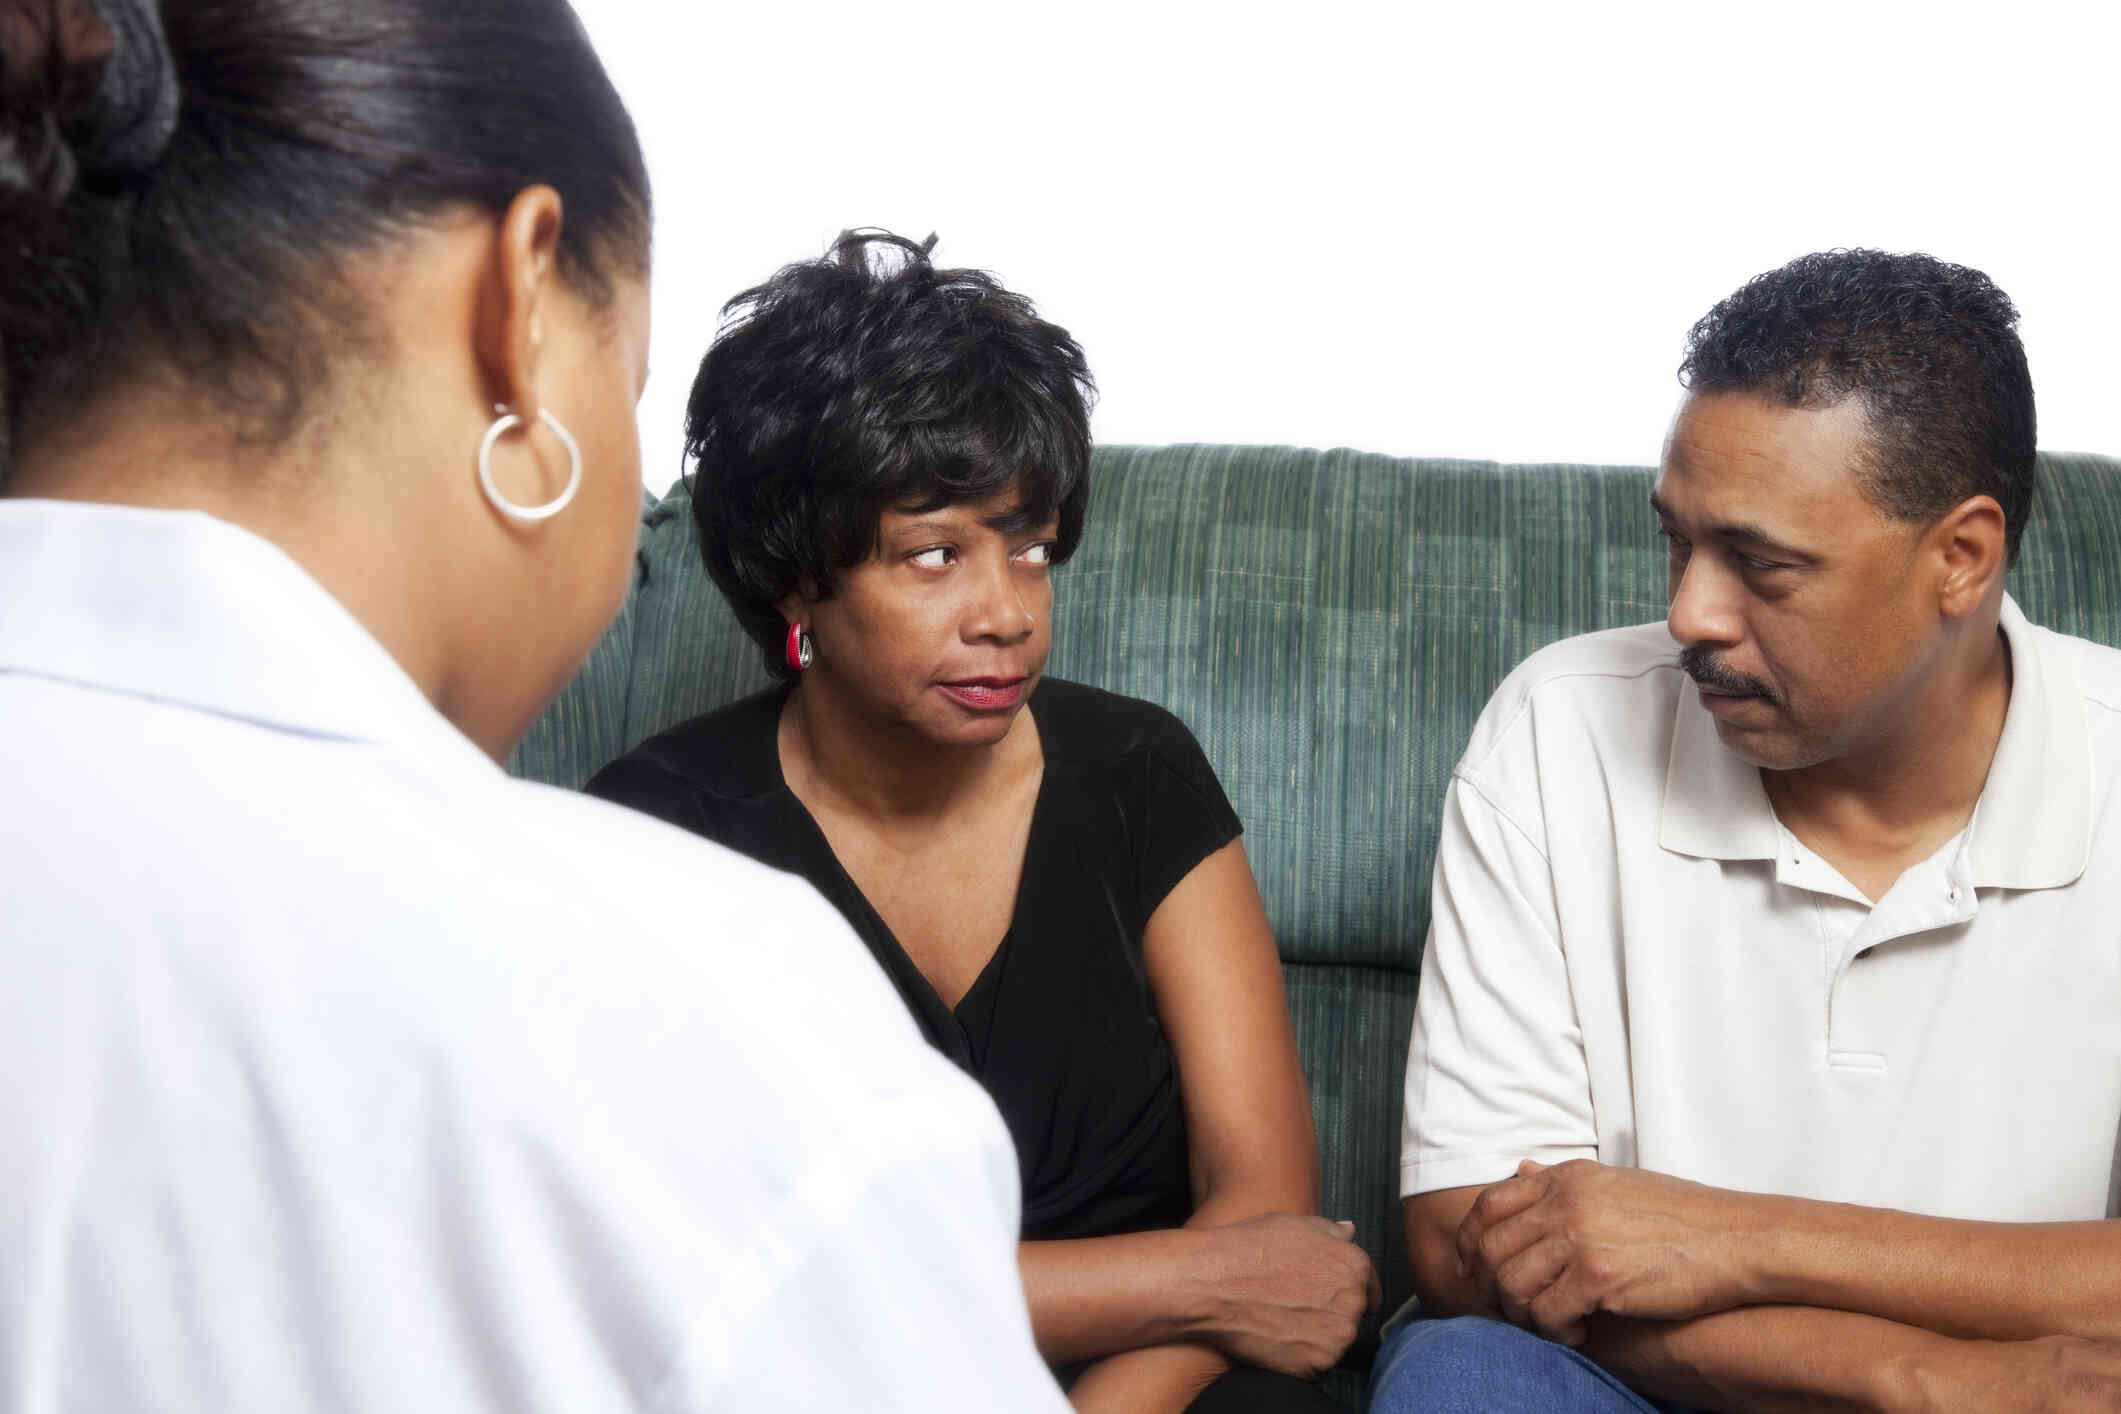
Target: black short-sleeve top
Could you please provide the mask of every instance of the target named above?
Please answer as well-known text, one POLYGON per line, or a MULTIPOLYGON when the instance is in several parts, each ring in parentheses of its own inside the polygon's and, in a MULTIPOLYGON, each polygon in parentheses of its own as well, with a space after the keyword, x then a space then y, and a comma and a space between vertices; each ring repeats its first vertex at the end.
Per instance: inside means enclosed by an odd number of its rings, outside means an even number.
POLYGON ((1028 701, 1045 759, 1011 923, 989 963, 954 1010, 944 1004, 840 865, 820 828, 787 786, 778 763, 777 728, 788 688, 774 688, 678 726, 611 763, 587 785, 590 792, 652 814, 810 881, 842 912, 884 969, 929 1040, 979 1081, 995 1101, 1015 1142, 1024 1189, 1022 1236, 1027 1240, 1084 1237, 1178 1225, 1191 1214, 1186 1135, 1174 1059, 1161 1029, 1143 965, 1143 929, 1161 901, 1200 861, 1238 836, 1241 826, 1198 744, 1178 718, 1154 705, 1065 681, 1047 678, 1028 701))

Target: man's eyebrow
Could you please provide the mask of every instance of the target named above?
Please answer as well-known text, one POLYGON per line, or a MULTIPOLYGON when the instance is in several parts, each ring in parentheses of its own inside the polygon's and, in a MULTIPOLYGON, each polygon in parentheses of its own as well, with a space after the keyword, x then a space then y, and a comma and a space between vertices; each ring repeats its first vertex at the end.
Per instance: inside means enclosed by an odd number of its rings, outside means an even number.
MULTIPOLYGON (((1757 525, 1747 522, 1723 521, 1711 523, 1700 528, 1724 541, 1743 541, 1778 555, 1809 564, 1819 564, 1820 556, 1775 537, 1757 525)), ((1663 521, 1671 523, 1677 519, 1653 490, 1649 497, 1650 506, 1663 521)))

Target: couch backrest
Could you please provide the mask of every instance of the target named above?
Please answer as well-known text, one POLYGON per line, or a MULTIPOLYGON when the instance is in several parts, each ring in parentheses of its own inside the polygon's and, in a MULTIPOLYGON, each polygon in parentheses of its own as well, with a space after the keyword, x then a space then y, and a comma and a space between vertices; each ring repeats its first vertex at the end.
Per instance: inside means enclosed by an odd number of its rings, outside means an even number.
MULTIPOLYGON (((1077 557, 1056 573, 1053 673, 1162 703, 1191 724, 1235 804, 1284 958, 1326 1168, 1326 1212, 1355 1220, 1395 1303, 1408 1290, 1397 1199, 1400 1087, 1427 911, 1436 825, 1449 773, 1488 694, 1527 652, 1564 636, 1663 617, 1664 560, 1647 503, 1651 469, 1404 459, 1270 447, 1181 446, 1098 450, 1089 525, 1077 557)), ((638 582, 626 612, 578 679, 535 726, 511 766, 519 773, 572 786, 647 735, 763 685, 767 674, 699 563, 686 492, 678 487, 646 516, 638 582)), ((2035 622, 2121 644, 2121 463, 2104 457, 2045 456, 2037 511, 2012 586, 2035 622)))

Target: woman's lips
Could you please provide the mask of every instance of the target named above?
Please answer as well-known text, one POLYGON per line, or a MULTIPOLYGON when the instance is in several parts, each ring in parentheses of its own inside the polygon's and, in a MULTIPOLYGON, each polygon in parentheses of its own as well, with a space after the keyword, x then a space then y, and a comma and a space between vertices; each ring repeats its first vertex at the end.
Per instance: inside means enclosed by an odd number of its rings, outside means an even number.
POLYGON ((939 684, 940 690, 962 705, 976 711, 997 711, 1015 707, 1022 701, 1027 680, 1023 678, 981 678, 939 684))

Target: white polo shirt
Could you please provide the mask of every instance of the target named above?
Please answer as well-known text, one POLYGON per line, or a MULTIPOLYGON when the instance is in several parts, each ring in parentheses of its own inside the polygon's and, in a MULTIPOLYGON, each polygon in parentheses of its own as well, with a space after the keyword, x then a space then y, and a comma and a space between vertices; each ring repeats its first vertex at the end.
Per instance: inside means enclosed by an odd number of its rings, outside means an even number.
POLYGON ((1432 915, 1406 1078, 1401 1187, 1405 1195, 1501 1180, 1523 1160, 1594 1158, 1730 1187, 1995 1221, 2067 1220, 2107 1215, 2121 1109, 2121 652, 2035 627, 2006 599, 2001 623, 2013 655, 2014 688, 1991 771, 1967 831, 1902 877, 1875 907, 1778 824, 1756 770, 1723 748, 1663 624, 1581 636, 1534 653, 1500 687, 1478 723, 1449 791, 1436 862, 1432 915))
POLYGON ((203 515, 0 499, 0 1411, 356 1411, 1065 1410, 1034 1348, 1015 1259, 1019 1190, 1012 1146, 988 1098, 925 1044, 867 952, 809 886, 617 806, 509 778, 443 719, 363 627, 276 547, 203 515))

